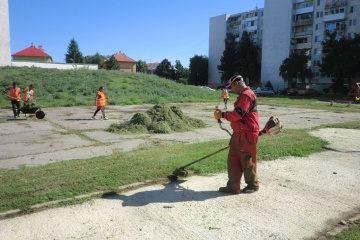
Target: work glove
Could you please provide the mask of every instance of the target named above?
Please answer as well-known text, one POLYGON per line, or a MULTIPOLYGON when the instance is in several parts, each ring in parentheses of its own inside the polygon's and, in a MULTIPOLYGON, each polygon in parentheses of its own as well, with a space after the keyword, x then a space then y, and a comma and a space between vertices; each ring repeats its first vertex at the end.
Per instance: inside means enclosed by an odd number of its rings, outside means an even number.
POLYGON ((221 118, 222 118, 222 111, 220 109, 216 109, 214 112, 214 118, 218 120, 221 118))

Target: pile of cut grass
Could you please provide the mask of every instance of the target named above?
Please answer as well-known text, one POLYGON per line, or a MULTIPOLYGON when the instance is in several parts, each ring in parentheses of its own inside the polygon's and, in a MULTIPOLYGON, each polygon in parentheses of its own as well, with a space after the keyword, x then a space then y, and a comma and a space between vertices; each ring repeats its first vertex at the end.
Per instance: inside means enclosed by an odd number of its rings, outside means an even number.
POLYGON ((131 120, 126 122, 120 123, 115 123, 111 124, 109 128, 106 129, 106 131, 117 133, 150 133, 165 134, 175 132, 183 132, 205 127, 205 123, 201 120, 191 118, 185 115, 179 107, 175 106, 169 106, 165 104, 157 104, 151 109, 144 113, 137 113, 133 116, 131 120))

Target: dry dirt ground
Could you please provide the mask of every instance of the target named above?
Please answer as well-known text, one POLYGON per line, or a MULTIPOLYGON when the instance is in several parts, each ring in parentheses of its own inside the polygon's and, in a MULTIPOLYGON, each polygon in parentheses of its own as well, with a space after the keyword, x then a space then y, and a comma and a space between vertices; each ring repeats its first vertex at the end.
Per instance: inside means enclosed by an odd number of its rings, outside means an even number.
MULTIPOLYGON (((209 177, 193 176, 174 183, 146 186, 107 198, 98 199, 79 205, 51 209, 23 216, 0 220, 0 239, 180 239, 319 239, 320 235, 338 226, 341 220, 348 221, 357 217, 360 212, 360 130, 320 129, 311 133, 325 139, 330 143, 326 151, 303 158, 292 157, 259 164, 260 191, 253 194, 227 195, 221 194, 216 190, 227 182, 226 172, 209 177)), ((209 127, 190 132, 161 135, 115 135, 102 130, 112 123, 129 120, 135 113, 148 110, 153 105, 110 106, 107 112, 110 120, 90 120, 94 109, 90 107, 42 109, 46 114, 45 119, 39 120, 33 117, 11 120, 11 110, 0 110, 0 168, 18 168, 22 166, 32 166, 60 161, 92 157, 110 154, 116 151, 128 151, 141 146, 150 146, 158 141, 175 142, 196 142, 229 137, 226 132, 221 130, 213 118, 213 111, 215 107, 211 104, 177 104, 187 115, 204 120, 209 127)), ((263 106, 259 106, 261 126, 272 115, 279 117, 285 128, 309 128, 325 123, 360 120, 360 113, 338 113, 315 110, 263 106)))

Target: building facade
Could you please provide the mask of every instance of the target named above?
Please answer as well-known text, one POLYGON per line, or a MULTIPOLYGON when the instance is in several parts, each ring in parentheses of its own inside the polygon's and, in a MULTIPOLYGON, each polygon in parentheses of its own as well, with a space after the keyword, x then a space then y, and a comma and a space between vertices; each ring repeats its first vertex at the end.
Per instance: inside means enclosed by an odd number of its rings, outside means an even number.
POLYGON ((0 66, 7 66, 11 65, 11 60, 10 41, 9 18, 9 15, 8 0, 0 0, 0 66))
POLYGON ((338 36, 352 37, 355 33, 360 34, 360 11, 359 13, 360 0, 265 0, 263 9, 257 9, 252 11, 231 15, 224 15, 220 17, 215 17, 210 19, 209 51, 209 86, 215 86, 221 84, 220 80, 221 74, 217 72, 217 67, 220 63, 220 59, 225 47, 224 40, 228 32, 234 33, 239 29, 241 38, 241 31, 246 30, 254 35, 253 41, 260 46, 262 50, 261 79, 263 85, 269 80, 276 90, 285 88, 287 86, 283 79, 279 76, 279 68, 283 60, 289 57, 290 53, 302 51, 310 57, 308 66, 314 74, 314 78, 310 82, 319 84, 330 83, 332 79, 321 76, 319 67, 322 57, 322 47, 321 43, 324 39, 325 30, 333 31, 337 31, 338 36), (232 22, 240 25, 238 29, 232 22), (219 30, 216 35, 217 28, 219 30))
POLYGON ((208 66, 208 85, 211 87, 216 87, 221 85, 221 77, 222 73, 217 69, 217 66, 220 65, 220 60, 224 50, 225 50, 225 40, 227 33, 231 33, 235 36, 237 41, 240 41, 243 32, 246 30, 249 34, 254 43, 258 44, 260 47, 262 44, 262 28, 263 8, 246 12, 230 15, 231 14, 226 14, 210 18, 209 39, 209 53, 208 57, 209 61, 208 66))

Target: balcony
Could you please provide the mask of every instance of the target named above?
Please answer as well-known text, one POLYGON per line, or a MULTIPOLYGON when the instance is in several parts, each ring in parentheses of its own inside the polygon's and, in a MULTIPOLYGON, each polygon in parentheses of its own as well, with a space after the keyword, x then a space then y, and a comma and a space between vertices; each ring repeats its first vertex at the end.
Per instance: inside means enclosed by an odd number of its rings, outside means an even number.
POLYGON ((228 21, 228 25, 231 25, 229 26, 234 25, 241 25, 241 20, 238 20, 234 21, 228 21))
POLYGON ((244 20, 248 21, 246 22, 250 21, 254 21, 259 19, 258 16, 254 16, 252 17, 248 17, 244 20))
POLYGON ((325 9, 335 8, 342 7, 347 5, 347 0, 339 0, 333 3, 326 3, 325 5, 325 9))
POLYGON ((346 18, 345 15, 345 13, 338 13, 336 14, 329 14, 324 16, 323 21, 326 22, 334 21, 338 20, 342 20, 346 18))
POLYGON ((295 44, 295 49, 307 49, 311 48, 311 43, 309 42, 310 43, 305 43, 295 44))
POLYGON ((313 18, 308 18, 310 19, 304 19, 295 21, 294 26, 308 25, 312 25, 313 23, 313 18))
POLYGON ((313 33, 313 31, 305 31, 301 32, 296 32, 294 33, 294 37, 298 37, 312 35, 313 33))
POLYGON ((309 13, 314 11, 314 7, 313 6, 309 6, 311 7, 307 7, 298 9, 295 10, 295 14, 300 14, 309 13))
POLYGON ((246 31, 250 32, 248 31, 253 31, 257 30, 257 26, 248 26, 246 27, 246 31))

